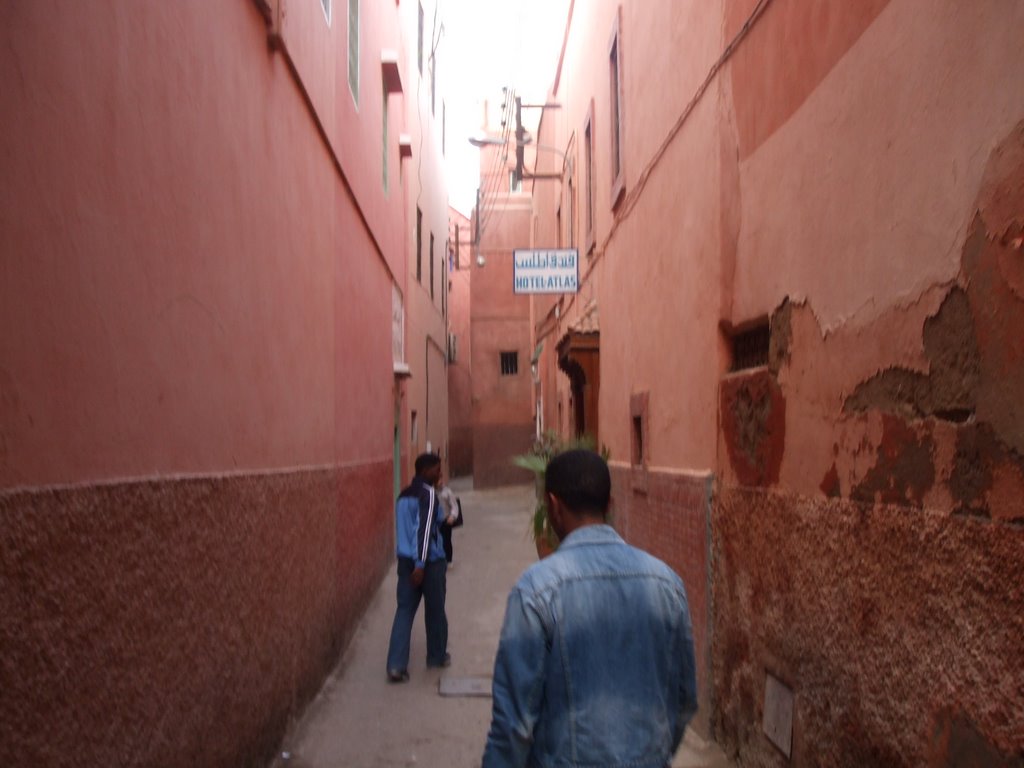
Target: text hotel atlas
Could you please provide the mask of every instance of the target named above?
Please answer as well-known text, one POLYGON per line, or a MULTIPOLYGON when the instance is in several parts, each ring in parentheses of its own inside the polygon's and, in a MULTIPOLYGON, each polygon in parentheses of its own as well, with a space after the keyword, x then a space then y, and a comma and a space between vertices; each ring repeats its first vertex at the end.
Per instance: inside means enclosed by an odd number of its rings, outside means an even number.
POLYGON ((575 293, 578 289, 578 253, 576 249, 545 250, 541 249, 518 249, 513 252, 514 290, 516 294, 550 293, 575 293))

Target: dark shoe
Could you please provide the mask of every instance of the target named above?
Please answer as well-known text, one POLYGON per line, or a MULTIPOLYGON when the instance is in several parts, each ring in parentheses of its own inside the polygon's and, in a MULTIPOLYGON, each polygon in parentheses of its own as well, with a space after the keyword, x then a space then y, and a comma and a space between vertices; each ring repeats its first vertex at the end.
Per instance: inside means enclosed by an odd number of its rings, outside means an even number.
POLYGON ((409 681, 409 675, 407 671, 403 670, 388 670, 388 681, 391 683, 401 683, 409 681))
POLYGON ((428 661, 427 668, 445 668, 450 667, 451 663, 451 655, 448 653, 446 653, 440 662, 435 663, 428 661))

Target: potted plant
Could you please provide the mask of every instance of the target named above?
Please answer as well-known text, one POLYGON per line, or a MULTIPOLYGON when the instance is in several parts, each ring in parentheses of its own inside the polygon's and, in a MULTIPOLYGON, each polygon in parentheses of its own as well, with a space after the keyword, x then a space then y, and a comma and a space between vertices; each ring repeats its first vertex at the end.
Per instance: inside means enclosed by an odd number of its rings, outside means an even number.
MULTIPOLYGON (((594 450, 594 440, 586 435, 564 440, 554 431, 547 431, 539 440, 535 440, 533 445, 527 453, 515 456, 512 460, 514 464, 533 473, 535 489, 535 504, 531 514, 530 529, 540 559, 557 550, 559 540, 548 519, 545 492, 545 471, 550 460, 559 454, 568 450, 581 449, 594 450)), ((608 457, 607 448, 602 448, 601 454, 606 461, 608 457)))

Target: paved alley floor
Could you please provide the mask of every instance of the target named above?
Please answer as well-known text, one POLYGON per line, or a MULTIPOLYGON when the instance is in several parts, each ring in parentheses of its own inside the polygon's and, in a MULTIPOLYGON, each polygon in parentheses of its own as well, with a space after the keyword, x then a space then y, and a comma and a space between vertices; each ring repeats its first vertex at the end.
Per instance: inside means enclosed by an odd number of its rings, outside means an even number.
MULTIPOLYGON (((393 684, 386 682, 385 658, 395 604, 396 575, 393 568, 381 583, 344 657, 299 721, 290 729, 273 768, 473 768, 479 766, 490 720, 490 696, 440 696, 440 683, 445 677, 445 688, 478 683, 489 693, 490 679, 508 592, 521 572, 538 557, 527 530, 533 502, 532 485, 474 492, 469 479, 457 479, 451 484, 462 501, 466 525, 454 533, 454 568, 449 572, 447 606, 452 667, 442 670, 426 668, 422 605, 413 630, 408 684, 393 684)), ((672 765, 678 768, 717 768, 730 765, 715 747, 690 733, 672 765)))

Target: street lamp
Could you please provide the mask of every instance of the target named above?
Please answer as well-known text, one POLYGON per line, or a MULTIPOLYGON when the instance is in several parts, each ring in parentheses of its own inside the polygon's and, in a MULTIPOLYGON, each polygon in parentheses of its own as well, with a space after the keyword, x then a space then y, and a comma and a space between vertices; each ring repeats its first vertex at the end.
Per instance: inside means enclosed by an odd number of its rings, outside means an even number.
MULTIPOLYGON (((568 167, 571 173, 572 167, 571 160, 564 151, 556 147, 542 144, 533 144, 533 138, 526 131, 521 140, 517 139, 518 148, 531 144, 537 151, 550 151, 561 157, 564 165, 568 167)), ((478 148, 489 146, 503 146, 508 143, 508 139, 477 135, 468 138, 469 143, 478 148)), ((558 173, 546 174, 523 173, 523 178, 543 179, 548 178, 562 178, 562 174, 558 173)))
POLYGON ((497 138, 477 135, 469 138, 469 143, 474 146, 480 148, 487 146, 502 146, 506 144, 506 140, 497 138))
MULTIPOLYGON (((536 150, 553 152, 563 159, 563 169, 567 168, 572 173, 572 161, 562 150, 552 146, 537 144, 533 144, 533 139, 526 130, 521 128, 521 120, 517 114, 517 122, 519 126, 516 133, 517 159, 515 170, 516 180, 521 182, 522 178, 535 179, 563 179, 563 173, 530 173, 522 171, 523 159, 522 153, 525 146, 532 144, 536 150)), ((499 138, 478 134, 468 138, 469 143, 475 147, 480 148, 491 146, 507 146, 509 137, 499 138)), ((479 249, 480 228, 479 215, 479 201, 480 189, 477 193, 477 248, 479 249)), ((485 258, 478 250, 477 261, 478 267, 484 267, 486 262, 485 258)), ((544 105, 521 105, 525 107, 559 107, 556 104, 544 105)))

